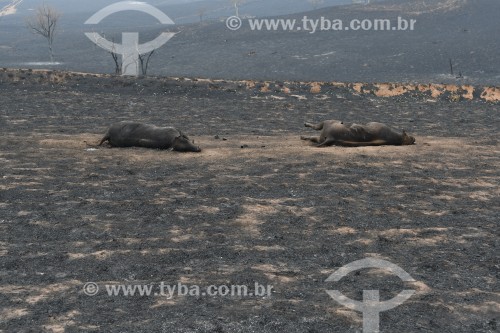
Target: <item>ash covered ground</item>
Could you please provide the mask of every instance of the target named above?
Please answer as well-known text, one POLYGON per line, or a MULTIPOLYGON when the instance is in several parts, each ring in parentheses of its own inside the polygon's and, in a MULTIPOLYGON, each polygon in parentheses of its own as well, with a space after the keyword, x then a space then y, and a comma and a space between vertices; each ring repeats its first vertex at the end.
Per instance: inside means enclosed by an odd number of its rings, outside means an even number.
POLYGON ((452 102, 423 96, 375 97, 339 88, 313 94, 306 90, 288 93, 247 89, 238 84, 156 79, 132 79, 77 76, 58 82, 35 83, 3 76, 0 85, 0 268, 0 332, 361 332, 362 314, 340 306, 325 291, 334 289, 360 301, 363 289, 379 289, 383 301, 408 288, 417 291, 405 304, 380 314, 380 332, 498 332, 500 311, 499 279, 499 178, 498 105, 477 100, 452 102), (300 134, 312 134, 302 123, 334 118, 357 123, 380 121, 416 136, 417 145, 404 147, 316 148, 299 139, 300 134), (97 142, 112 122, 127 120, 179 127, 204 149, 200 154, 142 149, 93 149, 85 144, 97 142), (270 297, 192 296, 108 296, 105 285, 153 285, 157 289, 161 282, 174 286, 247 285, 253 294, 255 283, 274 286, 270 297), (360 270, 336 282, 324 282, 337 268, 363 258, 385 259, 405 269, 417 282, 405 283, 385 270, 360 270), (82 287, 88 282, 96 282, 100 289, 96 296, 87 296, 82 287))

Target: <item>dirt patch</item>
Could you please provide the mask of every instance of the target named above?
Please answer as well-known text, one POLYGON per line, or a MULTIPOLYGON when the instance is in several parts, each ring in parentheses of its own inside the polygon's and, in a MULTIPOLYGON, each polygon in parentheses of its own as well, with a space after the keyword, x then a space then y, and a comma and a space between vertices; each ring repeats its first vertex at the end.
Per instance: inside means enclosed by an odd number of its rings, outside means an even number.
POLYGON ((399 307, 381 314, 381 332, 497 332, 500 311, 498 242, 499 180, 498 106, 477 101, 451 102, 404 96, 385 98, 352 94, 345 90, 313 92, 305 85, 302 99, 277 92, 272 94, 212 83, 202 86, 182 81, 143 79, 131 84, 128 80, 88 76, 62 84, 0 83, 0 122, 2 130, 0 145, 0 332, 361 332, 362 315, 335 303, 325 291, 337 289, 353 299, 361 300, 363 289, 378 289, 384 301, 409 288, 416 291, 415 295, 399 307), (404 147, 314 148, 299 139, 300 134, 312 134, 302 123, 332 118, 355 122, 381 121, 416 136, 417 145, 404 147), (203 153, 189 154, 143 149, 95 149, 84 144, 97 142, 110 123, 120 120, 132 120, 179 127, 203 148, 203 153), (262 286, 273 285, 271 296, 108 296, 105 285, 152 285, 157 293, 160 284, 198 286, 246 285, 253 295, 262 286), (324 281, 339 267, 366 257, 384 259, 403 267, 417 282, 405 283, 385 270, 360 270, 335 283, 324 281), (101 290, 93 297, 82 291, 87 282, 95 282, 101 290))

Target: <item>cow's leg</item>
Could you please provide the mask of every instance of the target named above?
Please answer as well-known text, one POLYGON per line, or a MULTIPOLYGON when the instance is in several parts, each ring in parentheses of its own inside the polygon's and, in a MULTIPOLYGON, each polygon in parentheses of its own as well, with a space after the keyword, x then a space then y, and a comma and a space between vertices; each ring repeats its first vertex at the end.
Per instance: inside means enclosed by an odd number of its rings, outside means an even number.
POLYGON ((314 143, 319 143, 320 139, 320 137, 314 136, 300 136, 301 140, 305 140, 310 141, 314 143))
POLYGON ((324 125, 324 122, 318 123, 319 124, 315 124, 307 123, 307 121, 304 125, 306 126, 304 127, 308 127, 312 128, 316 130, 322 130, 324 125))
POLYGON ((325 147, 335 145, 339 144, 338 143, 338 141, 333 138, 327 138, 327 139, 317 145, 317 147, 325 147))
POLYGON ((349 147, 363 147, 378 146, 389 145, 390 143, 385 140, 379 139, 374 140, 365 142, 343 141, 338 141, 336 144, 340 146, 349 147))

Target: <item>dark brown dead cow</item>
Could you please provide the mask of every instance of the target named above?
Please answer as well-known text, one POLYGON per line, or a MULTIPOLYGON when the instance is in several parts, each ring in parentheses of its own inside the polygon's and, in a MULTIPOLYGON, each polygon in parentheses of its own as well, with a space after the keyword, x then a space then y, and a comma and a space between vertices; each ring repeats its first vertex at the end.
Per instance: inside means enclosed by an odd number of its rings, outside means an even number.
POLYGON ((322 147, 334 145, 355 147, 364 146, 397 145, 411 145, 415 143, 415 138, 406 134, 404 129, 401 134, 384 124, 376 122, 370 122, 365 125, 353 124, 349 125, 345 124, 341 121, 335 120, 327 120, 317 124, 305 123, 305 126, 317 130, 321 130, 320 136, 301 136, 301 140, 308 140, 317 144, 318 147, 322 147))

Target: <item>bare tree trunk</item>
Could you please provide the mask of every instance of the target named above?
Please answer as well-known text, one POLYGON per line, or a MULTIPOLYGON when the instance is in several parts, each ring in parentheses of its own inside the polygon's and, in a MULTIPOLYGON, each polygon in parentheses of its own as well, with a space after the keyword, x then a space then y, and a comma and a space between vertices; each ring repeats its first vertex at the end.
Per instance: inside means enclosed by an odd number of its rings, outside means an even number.
POLYGON ((30 30, 34 33, 40 35, 46 39, 48 44, 49 52, 51 62, 54 62, 53 45, 55 31, 60 14, 52 7, 45 4, 37 8, 35 15, 27 19, 27 25, 30 30))
POLYGON ((115 52, 110 52, 115 64, 115 73, 116 75, 120 75, 121 73, 121 65, 118 59, 118 54, 114 53, 115 52))
POLYGON ((155 51, 154 49, 153 51, 152 51, 146 55, 139 55, 139 59, 141 68, 142 75, 145 76, 147 75, 147 72, 150 60, 155 51))
POLYGON ((206 9, 205 8, 201 8, 198 10, 198 14, 200 19, 200 23, 204 22, 203 21, 203 18, 206 12, 206 9))
POLYGON ((53 49, 52 44, 51 42, 48 43, 49 50, 50 60, 52 64, 54 61, 53 49))
POLYGON ((245 2, 245 0, 230 0, 230 2, 234 5, 235 11, 235 16, 238 17, 239 17, 239 6, 245 2))

